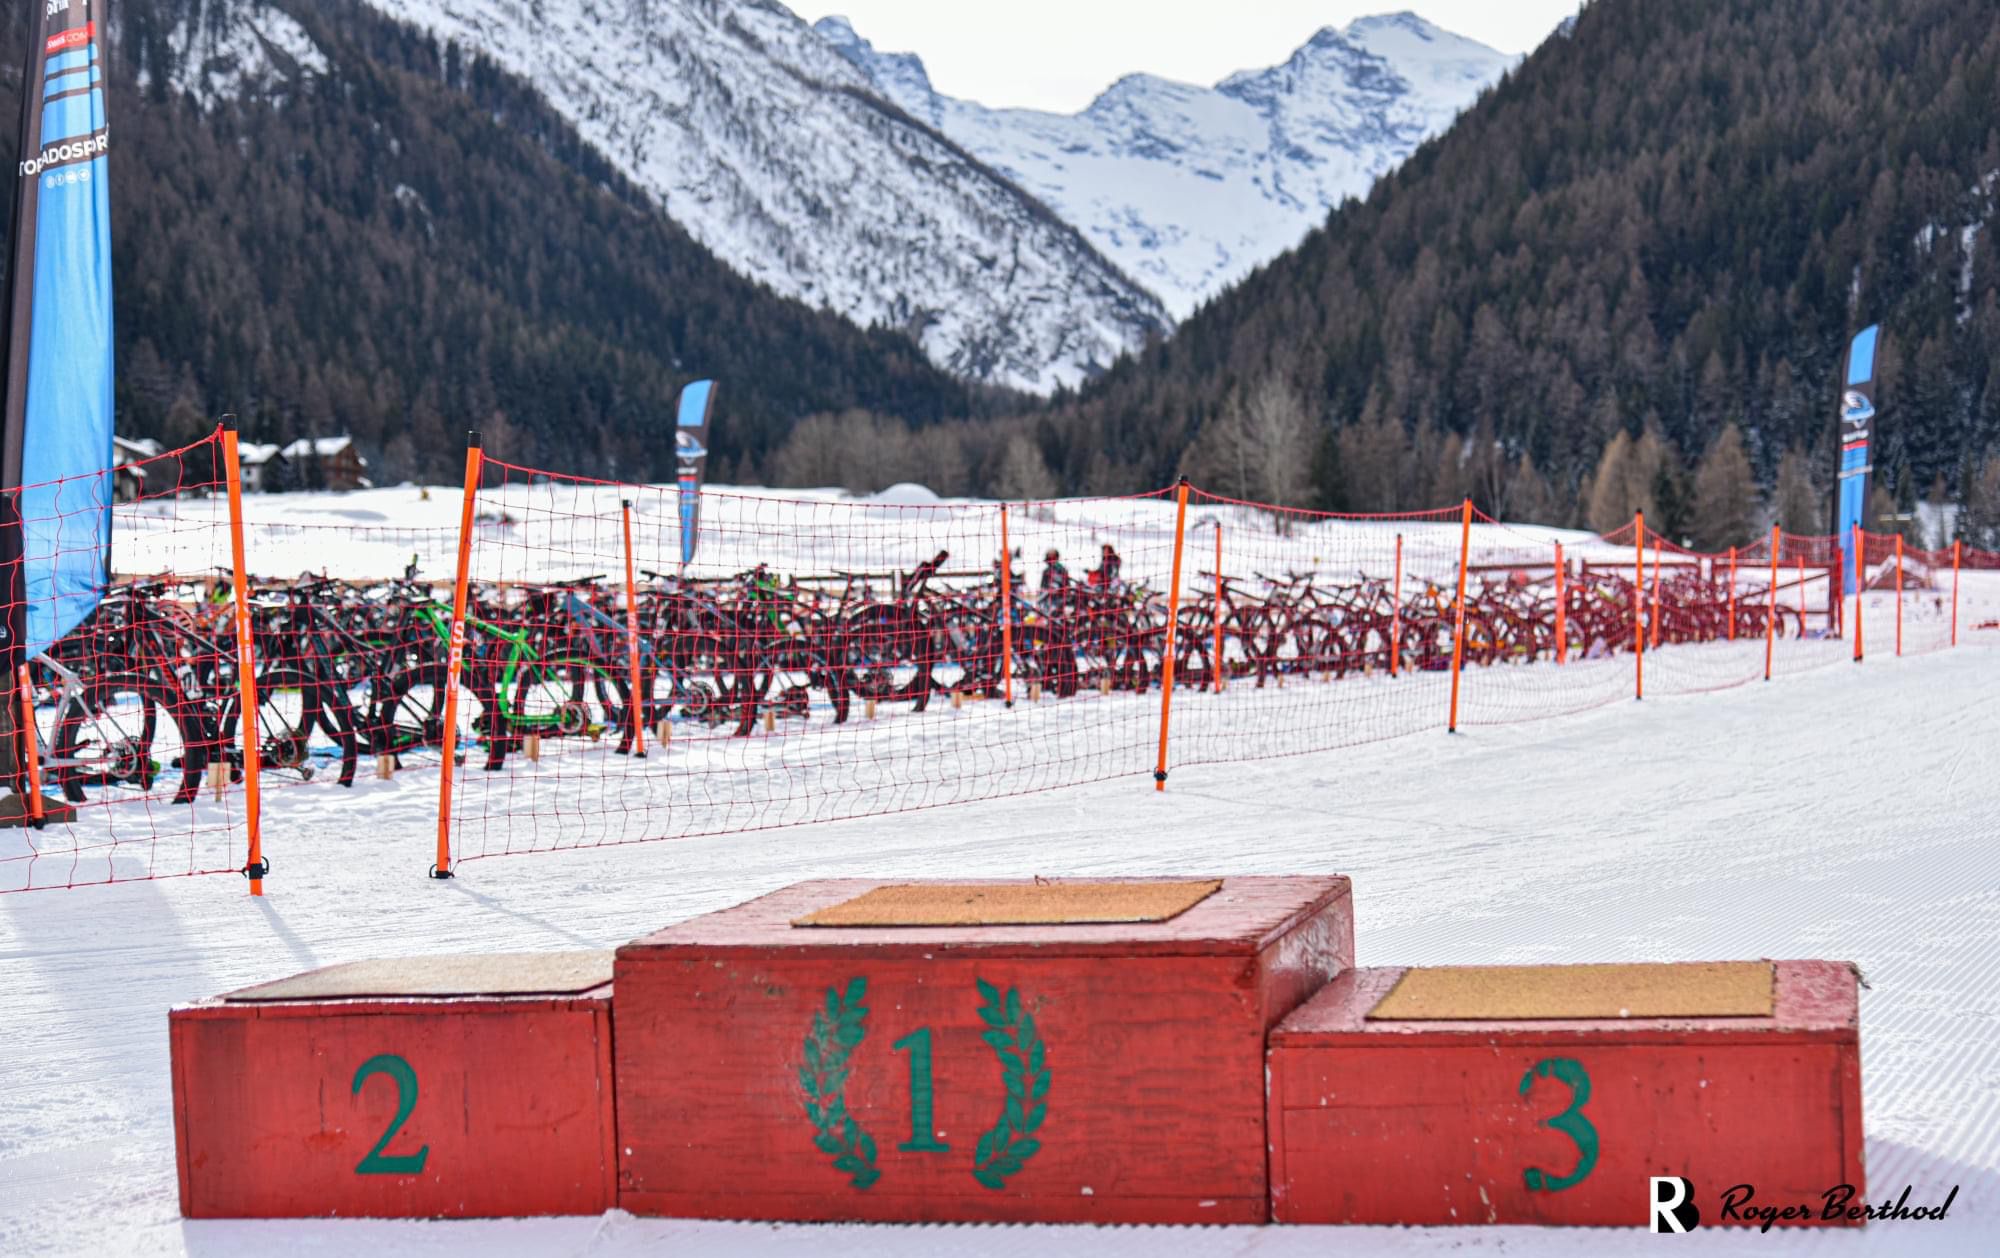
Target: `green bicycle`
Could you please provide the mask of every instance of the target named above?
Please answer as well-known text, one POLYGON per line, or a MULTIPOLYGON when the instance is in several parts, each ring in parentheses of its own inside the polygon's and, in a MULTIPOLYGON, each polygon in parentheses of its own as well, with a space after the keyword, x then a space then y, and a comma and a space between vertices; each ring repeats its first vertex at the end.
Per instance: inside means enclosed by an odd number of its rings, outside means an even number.
MULTIPOLYGON (((483 742, 488 752, 487 770, 500 768, 508 751, 520 747, 525 735, 563 738, 596 737, 621 727, 629 701, 629 685, 605 664, 567 651, 545 656, 535 648, 528 630, 512 631, 468 613, 461 685, 473 703, 460 705, 460 734, 483 742)), ((447 664, 442 658, 417 664, 391 677, 377 698, 370 717, 378 750, 392 754, 443 744, 447 664)), ((414 617, 449 650, 451 609, 434 602, 415 607, 414 617)))

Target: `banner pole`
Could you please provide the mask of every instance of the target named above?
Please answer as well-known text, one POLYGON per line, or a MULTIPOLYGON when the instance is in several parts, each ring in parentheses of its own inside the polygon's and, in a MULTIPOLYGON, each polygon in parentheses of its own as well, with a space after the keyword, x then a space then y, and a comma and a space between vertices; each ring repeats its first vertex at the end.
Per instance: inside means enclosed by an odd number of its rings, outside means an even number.
POLYGON ((1779 567, 1779 553, 1781 534, 1780 526, 1774 525, 1772 529, 1771 544, 1770 585, 1768 595, 1765 676, 1767 682, 1771 679, 1774 648, 1777 599, 1777 586, 1779 567))
POLYGON ((480 483, 483 460, 480 433, 468 432, 464 487, 449 644, 443 727, 443 762, 441 767, 436 859, 429 876, 436 879, 451 879, 450 832, 452 792, 456 766, 458 704, 466 637, 470 550, 473 533, 476 496, 480 483))
MULTIPOLYGON (((25 760, 29 823, 39 830, 45 825, 45 801, 39 761, 39 751, 32 681, 29 664, 24 661, 18 666, 16 681, 20 710, 20 744, 25 760)), ((261 894, 261 887, 253 883, 253 894, 261 894)))
POLYGON ((1895 653, 1899 658, 1903 653, 1903 584, 1904 562, 1904 536, 1899 533, 1896 537, 1895 555, 1896 569, 1896 606, 1895 653))
POLYGON ((1013 651, 1012 599, 1011 590, 1011 550, 1008 505, 1003 503, 999 507, 1001 540, 1002 544, 1000 560, 1001 600, 1003 697, 1005 706, 1010 709, 1014 706, 1012 661, 1013 651))
POLYGON ((1176 501, 1175 543, 1169 598, 1169 614, 1162 663, 1162 694, 1160 728, 1157 761, 1154 777, 1157 791, 1164 791, 1167 775, 1167 759, 1171 704, 1174 686, 1174 663, 1177 624, 1181 589, 1186 510, 1190 484, 1186 477, 1182 477, 1177 487, 1176 501))
POLYGON ((627 707, 633 736, 632 757, 646 758, 645 737, 646 699, 642 688, 641 645, 632 538, 631 499, 621 501, 625 570, 626 615, 628 639, 628 665, 631 693, 627 707))
POLYGON ((1462 505, 1461 556, 1458 575, 1453 648, 1448 733, 1455 733, 1458 720, 1464 638, 1466 589, 1469 560, 1469 534, 1473 503, 1467 497, 1462 505))
POLYGON ((1643 663, 1645 647, 1645 595, 1644 578, 1645 528, 1643 510, 1635 512, 1635 569, 1633 619, 1635 643, 1635 699, 1643 701, 1643 663))
POLYGON ((1853 540, 1856 590, 1856 618, 1853 653, 1854 663, 1862 663, 1864 656, 1864 644, 1863 640, 1865 621, 1863 604, 1866 582, 1866 564, 1865 553, 1862 549, 1864 539, 1860 528, 1857 524, 1852 527, 1851 535, 1853 540))
POLYGON ((1565 663, 1567 638, 1566 633, 1566 567, 1562 543, 1555 542, 1555 583, 1556 611, 1555 615, 1556 653, 1555 663, 1560 667, 1565 663))
POLYGON ((232 579, 240 716, 238 724, 242 742, 248 857, 243 873, 249 878, 251 896, 263 895, 262 880, 270 872, 261 848, 261 752, 252 624, 248 602, 238 435, 234 416, 225 416, 221 437, 227 484, 232 560, 232 579))

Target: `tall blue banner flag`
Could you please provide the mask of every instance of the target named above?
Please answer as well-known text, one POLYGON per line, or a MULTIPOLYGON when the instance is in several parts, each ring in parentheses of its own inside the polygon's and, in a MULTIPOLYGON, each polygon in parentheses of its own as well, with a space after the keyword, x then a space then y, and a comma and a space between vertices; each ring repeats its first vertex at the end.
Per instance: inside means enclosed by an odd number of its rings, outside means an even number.
POLYGON ((107 575, 113 493, 113 328, 106 100, 103 55, 106 0, 30 0, 10 266, 5 311, 6 370, 0 491, 18 490, 18 519, 0 528, 0 561, 8 578, 5 653, 10 660, 41 651, 79 624, 95 608, 107 575))
POLYGON ((1879 325, 1871 325, 1855 336, 1849 351, 1840 412, 1840 442, 1839 489, 1836 525, 1844 559, 1845 593, 1856 593, 1861 575, 1854 547, 1856 526, 1866 527, 1865 515, 1871 466, 1870 449, 1876 423, 1876 362, 1879 325))
POLYGON ((714 395, 714 381, 702 380, 687 385, 680 394, 676 430, 676 451, 681 532, 681 562, 683 566, 693 561, 698 540, 700 492, 709 445, 709 431, 714 395))

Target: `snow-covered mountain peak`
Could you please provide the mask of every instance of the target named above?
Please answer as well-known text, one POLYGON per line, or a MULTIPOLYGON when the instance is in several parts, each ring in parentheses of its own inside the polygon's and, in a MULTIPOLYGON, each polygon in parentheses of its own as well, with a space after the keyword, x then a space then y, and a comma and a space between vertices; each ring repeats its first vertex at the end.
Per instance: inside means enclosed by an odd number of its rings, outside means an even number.
POLYGON ((845 19, 822 19, 816 32, 899 108, 931 124, 1050 206, 1121 267, 1160 295, 1176 318, 1297 241, 1344 198, 1358 194, 1451 120, 1517 60, 1405 12, 1356 19, 1343 28, 1324 27, 1280 65, 1233 74, 1207 88, 1137 72, 1117 79, 1079 114, 1063 115, 1023 109, 996 109, 938 94, 916 55, 880 52, 845 19))
POLYGON ((847 17, 835 15, 823 18, 814 24, 813 30, 855 68, 859 69, 872 86, 898 107, 932 126, 938 125, 936 96, 923 61, 915 53, 885 53, 877 50, 871 42, 857 33, 847 17))
POLYGON ((402 0, 368 0, 393 15, 482 54, 535 85, 586 139, 657 199, 665 212, 732 267, 781 293, 871 324, 907 331, 934 362, 968 378, 1044 392, 1081 382, 1167 325, 1164 307, 1069 225, 944 135, 925 103, 931 87, 917 58, 878 54, 844 22, 824 22, 818 32, 774 0, 402 0))
MULTIPOLYGON (((296 20, 282 10, 240 2, 233 7, 212 3, 206 21, 198 8, 181 18, 167 31, 159 50, 167 59, 165 77, 174 89, 191 94, 205 111, 225 102, 252 96, 281 97, 295 76, 327 73, 328 63, 325 55, 296 20)), ((142 87, 150 85, 155 68, 142 63, 137 74, 142 87)))

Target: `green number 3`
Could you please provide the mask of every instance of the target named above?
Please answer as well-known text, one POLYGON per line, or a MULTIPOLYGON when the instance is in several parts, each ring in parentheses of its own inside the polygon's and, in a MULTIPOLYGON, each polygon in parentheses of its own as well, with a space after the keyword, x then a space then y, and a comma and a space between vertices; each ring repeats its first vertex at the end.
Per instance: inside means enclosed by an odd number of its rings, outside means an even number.
POLYGON ((358 1096, 365 1081, 377 1073, 386 1073, 397 1083, 399 1098, 397 1112, 377 1143, 355 1168, 357 1174, 417 1174, 422 1172, 428 1155, 427 1144, 411 1155, 386 1156, 382 1153, 413 1112, 418 1098, 418 1082, 414 1070, 404 1058, 391 1054, 380 1054, 363 1063, 354 1076, 351 1093, 358 1096))
POLYGON ((1572 1097, 1568 1108, 1552 1118, 1542 1120, 1542 1124, 1569 1137, 1576 1146, 1579 1156, 1574 1170, 1569 1175, 1557 1177, 1537 1167, 1525 1168, 1524 1179, 1528 1191, 1557 1192, 1576 1186, 1592 1173, 1599 1157, 1599 1137, 1594 1127, 1581 1111, 1592 1095, 1590 1079, 1582 1063, 1570 1058, 1549 1058, 1541 1061, 1524 1074, 1519 1087, 1520 1096, 1530 1096, 1535 1076, 1551 1077, 1568 1086, 1572 1097))

